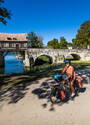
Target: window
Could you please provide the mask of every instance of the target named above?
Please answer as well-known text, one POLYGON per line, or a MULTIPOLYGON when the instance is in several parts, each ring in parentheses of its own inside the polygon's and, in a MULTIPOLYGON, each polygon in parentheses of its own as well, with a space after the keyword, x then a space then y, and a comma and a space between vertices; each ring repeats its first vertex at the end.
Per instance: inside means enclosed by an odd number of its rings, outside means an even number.
POLYGON ((24 47, 26 48, 27 47, 27 43, 24 43, 24 47))
POLYGON ((12 40, 12 38, 8 37, 7 36, 7 40, 12 40))
POLYGON ((9 47, 9 43, 4 43, 4 47, 9 47))
POLYGON ((26 36, 26 40, 27 39, 30 37, 26 36))
POLYGON ((19 44, 16 44, 16 49, 19 49, 19 44))
POLYGON ((13 40, 17 40, 17 38, 13 38, 13 40))

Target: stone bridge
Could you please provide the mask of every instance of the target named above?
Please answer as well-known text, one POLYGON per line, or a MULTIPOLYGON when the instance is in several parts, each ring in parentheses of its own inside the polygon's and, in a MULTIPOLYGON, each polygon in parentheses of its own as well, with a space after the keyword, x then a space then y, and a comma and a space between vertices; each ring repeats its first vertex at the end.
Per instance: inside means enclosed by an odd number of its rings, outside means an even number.
POLYGON ((26 58, 24 59, 28 61, 24 61, 28 64, 26 65, 30 65, 27 63, 30 62, 30 58, 34 58, 33 59, 35 63, 35 61, 39 56, 45 55, 43 56, 49 56, 47 57, 51 58, 53 63, 58 63, 63 61, 66 57, 70 56, 75 57, 76 55, 81 58, 80 59, 80 60, 85 61, 90 61, 90 50, 82 49, 78 50, 80 49, 36 49, 32 48, 31 50, 31 48, 27 50, 26 50, 25 54, 26 52, 25 56, 26 58))
MULTIPOLYGON (((30 63, 32 63, 31 59, 33 59, 33 64, 38 57, 43 55, 46 56, 51 60, 52 60, 52 63, 58 63, 63 62, 64 59, 69 56, 75 57, 76 55, 81 58, 80 59, 80 60, 85 61, 90 61, 90 50, 82 49, 78 50, 80 49, 48 49, 42 48, 44 49, 36 48, 31 48, 27 49, 22 49, 21 55, 23 55, 24 59, 23 61, 25 66, 30 66, 30 63)), ((1 50, 0 55, 0 66, 3 66, 4 62, 4 59, 3 54, 6 50, 2 52, 1 50)), ((12 51, 11 49, 10 52, 13 52, 14 50, 12 51)), ((17 51, 19 51, 18 49, 17 51)))

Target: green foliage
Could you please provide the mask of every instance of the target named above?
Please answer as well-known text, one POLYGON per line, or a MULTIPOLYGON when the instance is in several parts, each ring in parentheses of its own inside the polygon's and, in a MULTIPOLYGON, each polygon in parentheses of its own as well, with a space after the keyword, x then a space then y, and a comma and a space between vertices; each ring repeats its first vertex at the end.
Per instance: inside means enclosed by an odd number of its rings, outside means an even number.
POLYGON ((74 49, 77 48, 76 41, 76 39, 72 39, 72 46, 74 49))
POLYGON ((73 56, 69 55, 71 56, 68 56, 64 59, 73 60, 73 56))
POLYGON ((73 42, 76 47, 81 48, 87 48, 87 46, 90 46, 90 21, 85 21, 82 25, 81 23, 80 30, 79 28, 78 32, 76 36, 76 39, 73 39, 73 42))
POLYGON ((4 3, 4 0, 0 0, 0 22, 2 22, 4 24, 8 23, 7 22, 6 18, 7 19, 10 19, 11 15, 9 11, 5 8, 1 6, 2 3, 4 3))
POLYGON ((42 48, 43 46, 42 38, 37 36, 34 32, 30 32, 30 34, 29 32, 27 36, 28 42, 28 47, 33 48, 42 48))
POLYGON ((49 62, 49 58, 46 56, 40 56, 39 58, 47 62, 49 62))
POLYGON ((64 59, 75 60, 80 60, 80 56, 76 54, 72 54, 68 56, 64 59))
POLYGON ((64 37, 60 37, 60 49, 67 49, 68 45, 68 43, 64 37))
POLYGON ((73 43, 67 43, 67 46, 72 47, 73 45, 73 43))
POLYGON ((59 44, 58 39, 55 39, 54 37, 54 39, 50 41, 47 43, 47 47, 55 49, 58 49, 59 48, 59 44))
POLYGON ((73 60, 80 60, 80 56, 76 54, 70 54, 73 56, 73 60))
POLYGON ((40 56, 36 59, 35 64, 36 65, 51 64, 52 62, 52 58, 48 56, 44 55, 40 56))
POLYGON ((64 37, 60 37, 60 41, 57 40, 59 39, 55 39, 55 38, 47 43, 47 47, 49 48, 58 49, 67 49, 68 45, 68 43, 64 37))

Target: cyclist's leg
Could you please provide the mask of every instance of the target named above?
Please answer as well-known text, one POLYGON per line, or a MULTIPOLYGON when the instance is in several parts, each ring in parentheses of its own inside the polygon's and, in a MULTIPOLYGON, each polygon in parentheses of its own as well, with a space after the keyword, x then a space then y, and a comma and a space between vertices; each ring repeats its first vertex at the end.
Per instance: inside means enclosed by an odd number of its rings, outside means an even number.
POLYGON ((70 83, 71 95, 72 98, 75 94, 74 84, 74 80, 72 79, 71 78, 70 83))

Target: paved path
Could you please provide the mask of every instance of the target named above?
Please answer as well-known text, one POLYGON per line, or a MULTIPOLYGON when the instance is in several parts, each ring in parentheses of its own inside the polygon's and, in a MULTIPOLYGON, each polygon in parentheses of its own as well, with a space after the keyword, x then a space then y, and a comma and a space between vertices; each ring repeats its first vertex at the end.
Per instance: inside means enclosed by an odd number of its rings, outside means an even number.
POLYGON ((62 105, 60 104, 56 105, 52 105, 49 101, 48 103, 47 100, 45 97, 45 89, 47 89, 47 84, 49 84, 54 81, 51 79, 53 78, 44 78, 34 82, 30 85, 25 88, 26 89, 22 89, 21 90, 22 86, 18 86, 20 87, 16 90, 16 88, 12 88, 14 89, 8 91, 4 91, 1 95, 0 102, 0 125, 90 125, 90 85, 88 84, 85 85, 86 89, 87 90, 83 93, 80 93, 78 98, 77 96, 73 101, 70 100, 69 102, 62 105))

